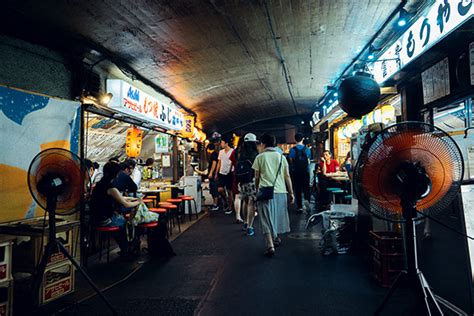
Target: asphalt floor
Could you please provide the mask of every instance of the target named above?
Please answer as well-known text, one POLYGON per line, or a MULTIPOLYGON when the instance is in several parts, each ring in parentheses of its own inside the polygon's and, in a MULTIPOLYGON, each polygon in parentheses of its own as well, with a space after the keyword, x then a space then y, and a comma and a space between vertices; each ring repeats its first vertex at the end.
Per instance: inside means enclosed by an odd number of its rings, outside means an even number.
MULTIPOLYGON (((371 274, 369 258, 366 254, 322 255, 319 245, 321 235, 319 225, 307 231, 304 227, 306 216, 292 213, 290 217, 292 232, 286 235, 273 258, 263 257, 265 246, 256 221, 256 233, 253 237, 246 236, 233 217, 228 215, 205 216, 171 243, 177 256, 165 261, 147 260, 126 280, 107 290, 105 294, 120 315, 331 315, 372 315, 388 289, 379 286, 371 274)), ((79 303, 69 303, 58 315, 110 315, 110 311, 96 295, 79 303)), ((393 298, 386 315, 397 315, 408 314, 401 310, 394 310, 404 304, 404 295, 393 298)), ((108 270, 119 269, 118 265, 112 265, 108 270)))

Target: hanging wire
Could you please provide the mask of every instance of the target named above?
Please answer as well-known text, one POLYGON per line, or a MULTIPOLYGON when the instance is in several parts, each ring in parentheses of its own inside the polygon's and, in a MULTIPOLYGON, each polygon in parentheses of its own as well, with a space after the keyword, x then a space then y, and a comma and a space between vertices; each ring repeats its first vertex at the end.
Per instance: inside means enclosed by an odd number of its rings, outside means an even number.
POLYGON ((263 0, 263 3, 267 20, 269 27, 274 43, 277 55, 279 59, 282 66, 282 70, 284 75, 287 87, 291 98, 295 113, 297 115, 299 114, 293 94, 291 87, 291 82, 289 78, 288 71, 288 70, 279 45, 275 34, 273 24, 270 13, 268 7, 267 1, 263 0))

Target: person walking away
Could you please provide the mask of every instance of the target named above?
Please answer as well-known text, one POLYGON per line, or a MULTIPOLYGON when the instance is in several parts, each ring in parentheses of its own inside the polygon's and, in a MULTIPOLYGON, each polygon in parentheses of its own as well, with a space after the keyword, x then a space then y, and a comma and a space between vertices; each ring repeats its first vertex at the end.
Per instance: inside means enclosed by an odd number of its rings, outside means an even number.
POLYGON ((304 199, 304 207, 307 212, 309 209, 310 190, 309 185, 310 181, 309 168, 309 162, 311 158, 311 153, 310 149, 303 144, 304 137, 298 132, 295 136, 296 146, 290 149, 289 156, 291 168, 292 170, 291 175, 295 191, 295 195, 297 207, 297 212, 302 214, 303 210, 303 197, 304 199))
POLYGON ((237 161, 235 174, 239 187, 240 194, 243 201, 243 209, 245 216, 243 228, 246 232, 248 236, 254 236, 254 230, 253 225, 255 214, 255 206, 256 194, 255 173, 252 167, 255 160, 258 154, 257 145, 257 138, 255 134, 249 133, 244 136, 244 141, 238 149, 237 154, 237 161))
POLYGON ((219 151, 217 168, 218 172, 216 173, 215 178, 218 182, 218 189, 219 193, 227 202, 227 208, 223 211, 228 215, 232 214, 233 200, 232 188, 233 184, 233 173, 231 157, 233 150, 230 146, 230 139, 227 137, 223 137, 221 140, 221 150, 219 151))
POLYGON ((213 204, 209 210, 214 212, 218 210, 218 198, 219 196, 217 179, 216 181, 215 177, 217 174, 218 155, 218 151, 215 144, 210 143, 207 148, 207 151, 209 156, 208 171, 209 187, 210 193, 213 199, 213 204))
POLYGON ((261 137, 261 152, 256 158, 252 167, 255 171, 255 180, 258 193, 262 187, 273 187, 274 194, 272 199, 257 201, 257 208, 260 220, 260 226, 265 238, 266 246, 265 256, 272 257, 275 253, 275 246, 280 245, 281 241, 280 234, 290 232, 287 195, 289 195, 289 202, 293 204, 294 200, 293 190, 287 161, 281 154, 276 151, 275 146, 276 141, 274 136, 269 134, 263 134, 261 137))

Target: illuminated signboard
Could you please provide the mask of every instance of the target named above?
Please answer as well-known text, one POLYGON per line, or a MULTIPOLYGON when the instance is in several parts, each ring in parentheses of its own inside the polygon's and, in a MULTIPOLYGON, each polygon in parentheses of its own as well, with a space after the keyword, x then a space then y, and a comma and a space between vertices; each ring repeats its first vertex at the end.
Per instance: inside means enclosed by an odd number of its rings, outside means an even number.
POLYGON ((436 0, 432 7, 411 26, 380 58, 369 67, 377 82, 382 83, 434 45, 451 32, 468 20, 474 15, 474 5, 472 0, 436 0))
POLYGON ((184 115, 175 108, 171 106, 171 103, 166 97, 162 96, 161 100, 151 96, 129 84, 121 80, 111 79, 107 79, 107 91, 113 94, 113 98, 107 106, 117 111, 131 116, 171 130, 182 130, 184 125, 184 115))

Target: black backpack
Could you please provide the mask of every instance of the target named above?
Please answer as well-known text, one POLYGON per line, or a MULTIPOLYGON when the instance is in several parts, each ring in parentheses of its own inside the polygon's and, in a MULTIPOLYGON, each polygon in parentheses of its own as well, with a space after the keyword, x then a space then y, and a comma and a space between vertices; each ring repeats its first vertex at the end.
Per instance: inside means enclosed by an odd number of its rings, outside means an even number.
POLYGON ((295 146, 294 148, 295 152, 295 157, 293 161, 293 172, 298 174, 303 173, 307 173, 308 171, 308 158, 306 154, 306 147, 299 149, 295 146))
POLYGON ((236 166, 235 174, 237 182, 240 183, 248 183, 252 181, 254 177, 254 171, 252 167, 252 162, 249 160, 240 160, 242 161, 237 161, 236 166))

